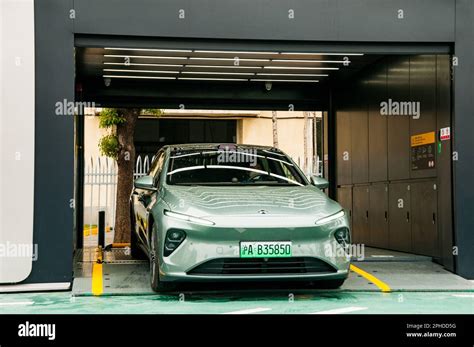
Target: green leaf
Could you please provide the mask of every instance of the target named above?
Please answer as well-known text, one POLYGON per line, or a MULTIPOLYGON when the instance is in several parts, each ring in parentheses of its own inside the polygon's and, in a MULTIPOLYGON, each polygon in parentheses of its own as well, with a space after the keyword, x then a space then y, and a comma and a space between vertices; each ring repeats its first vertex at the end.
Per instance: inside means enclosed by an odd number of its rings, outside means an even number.
POLYGON ((126 119, 123 117, 119 115, 117 110, 112 108, 104 108, 99 114, 99 127, 102 128, 106 128, 125 123, 126 119))
POLYGON ((119 143, 118 138, 116 135, 110 134, 102 137, 99 141, 98 147, 99 147, 101 154, 114 159, 117 160, 120 147, 119 143))
POLYGON ((141 110, 141 115, 147 115, 159 117, 160 116, 164 113, 163 112, 161 109, 150 109, 146 108, 141 110))

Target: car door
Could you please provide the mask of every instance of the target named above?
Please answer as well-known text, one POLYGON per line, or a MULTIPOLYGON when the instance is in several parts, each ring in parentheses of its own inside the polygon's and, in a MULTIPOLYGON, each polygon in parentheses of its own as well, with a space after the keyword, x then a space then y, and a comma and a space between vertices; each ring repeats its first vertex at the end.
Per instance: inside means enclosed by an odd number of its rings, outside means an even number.
MULTIPOLYGON (((155 200, 156 192, 152 190, 135 188, 133 191, 133 195, 135 224, 136 231, 141 241, 144 245, 149 245, 148 241, 148 231, 149 209, 155 200)), ((153 162, 150 170, 147 174, 154 177, 159 170, 161 165, 163 165, 164 153, 160 151, 153 162)))
POLYGON ((140 208, 144 223, 143 224, 143 238, 147 245, 150 246, 151 234, 150 236, 151 229, 148 224, 149 219, 149 215, 152 207, 156 202, 160 193, 159 191, 160 185, 159 178, 161 174, 165 160, 165 151, 160 151, 157 155, 148 174, 153 177, 154 185, 158 189, 157 191, 149 190, 144 190, 142 194, 139 197, 140 208))

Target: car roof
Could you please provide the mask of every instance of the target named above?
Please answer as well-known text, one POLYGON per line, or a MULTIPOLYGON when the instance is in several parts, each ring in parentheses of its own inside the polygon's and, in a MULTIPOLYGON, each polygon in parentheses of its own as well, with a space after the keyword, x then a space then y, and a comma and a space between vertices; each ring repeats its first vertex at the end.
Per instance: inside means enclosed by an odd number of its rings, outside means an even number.
POLYGON ((282 151, 274 147, 268 146, 254 145, 246 144, 224 143, 190 143, 188 144, 180 144, 168 145, 164 146, 164 149, 169 149, 173 151, 190 150, 217 150, 221 148, 225 148, 227 146, 231 147, 235 146, 238 149, 256 149, 272 151, 279 153, 283 153, 282 151))

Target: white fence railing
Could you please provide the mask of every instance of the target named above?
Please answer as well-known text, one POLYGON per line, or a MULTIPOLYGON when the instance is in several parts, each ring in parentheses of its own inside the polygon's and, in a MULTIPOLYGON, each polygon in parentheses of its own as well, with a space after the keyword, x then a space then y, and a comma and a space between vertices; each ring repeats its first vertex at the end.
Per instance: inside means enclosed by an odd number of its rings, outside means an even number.
POLYGON ((134 179, 135 179, 142 176, 147 174, 153 161, 155 157, 153 154, 153 156, 149 155, 141 155, 137 156, 134 173, 134 179))
MULTIPOLYGON (((84 230, 87 235, 92 235, 97 232, 98 216, 98 211, 105 211, 106 221, 106 229, 113 230, 115 223, 116 190, 117 184, 117 166, 116 161, 110 158, 101 156, 102 157, 90 158, 86 163, 84 174, 84 230)), ((144 175, 147 173, 155 156, 137 156, 134 173, 134 179, 144 175)))
MULTIPOLYGON (((97 232, 98 216, 99 211, 105 211, 106 221, 106 230, 114 230, 115 220, 116 190, 117 182, 117 166, 116 161, 107 157, 90 157, 86 164, 84 175, 84 230, 86 235, 92 235, 97 232)), ((140 155, 136 159, 134 174, 134 179, 147 174, 154 159, 153 155, 140 155)), ((299 156, 295 161, 303 170, 307 175, 316 174, 321 175, 322 162, 318 159, 313 165, 312 160, 308 160, 305 164, 299 156)))
POLYGON ((103 210, 106 212, 106 227, 113 228, 115 217, 115 205, 117 177, 117 166, 115 160, 105 157, 91 158, 86 162, 84 174, 84 230, 88 235, 92 235, 98 224, 98 211, 103 210))

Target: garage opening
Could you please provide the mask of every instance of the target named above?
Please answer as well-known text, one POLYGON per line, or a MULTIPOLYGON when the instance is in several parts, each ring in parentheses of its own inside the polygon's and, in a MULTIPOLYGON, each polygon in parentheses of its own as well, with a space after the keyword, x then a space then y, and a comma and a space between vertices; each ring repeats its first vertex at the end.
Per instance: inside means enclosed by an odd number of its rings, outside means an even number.
MULTIPOLYGON (((137 125, 135 139, 138 158, 136 175, 147 171, 155 152, 164 144, 202 142, 229 143, 248 143, 262 140, 262 132, 269 133, 257 125, 258 121, 271 120, 274 111, 280 114, 279 123, 286 117, 302 120, 302 127, 280 127, 280 138, 290 143, 301 143, 309 133, 312 143, 305 143, 306 153, 301 155, 289 153, 307 174, 316 174, 329 178, 330 186, 327 193, 341 204, 350 218, 353 242, 366 246, 365 259, 376 272, 400 271, 405 274, 422 262, 428 276, 443 268, 453 271, 452 176, 450 130, 453 120, 451 106, 451 77, 449 49, 437 47, 399 47, 359 49, 351 45, 319 51, 314 47, 302 45, 277 49, 271 44, 209 43, 197 48, 195 42, 155 44, 128 40, 119 41, 86 37, 77 39, 76 55, 77 59, 76 96, 79 101, 94 101, 97 107, 128 107, 159 108, 165 111, 159 120, 142 117, 137 125), (379 268, 380 262, 393 262, 387 267, 379 268)), ((77 119, 77 142, 84 143, 85 122, 77 119)), ((77 157, 79 171, 88 165, 83 150, 77 157)), ((91 227, 94 223, 85 221, 85 209, 77 218, 77 224, 91 227)), ((86 192, 77 187, 85 203, 86 192)), ((81 235, 77 236, 78 249, 82 247, 81 235)))
MULTIPOLYGON (((204 144, 208 143, 228 145, 233 144, 250 144, 260 146, 274 146, 277 140, 278 147, 290 156, 306 175, 323 176, 322 155, 323 151, 322 130, 322 112, 292 111, 198 110, 184 110, 162 109, 160 116, 144 115, 139 117, 135 127, 134 140, 135 153, 134 178, 142 177, 148 173, 156 157, 157 152, 165 146, 181 144, 204 144)), ((87 247, 95 247, 98 243, 99 210, 105 212, 105 226, 106 245, 113 244, 114 237, 116 192, 117 186, 117 166, 114 160, 100 152, 99 144, 102 138, 111 132, 107 129, 100 128, 100 108, 88 109, 88 114, 84 123, 84 147, 85 169, 84 173, 83 244, 87 247)))

